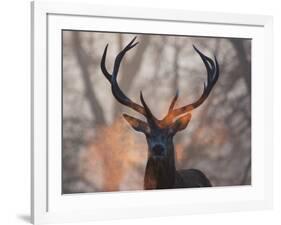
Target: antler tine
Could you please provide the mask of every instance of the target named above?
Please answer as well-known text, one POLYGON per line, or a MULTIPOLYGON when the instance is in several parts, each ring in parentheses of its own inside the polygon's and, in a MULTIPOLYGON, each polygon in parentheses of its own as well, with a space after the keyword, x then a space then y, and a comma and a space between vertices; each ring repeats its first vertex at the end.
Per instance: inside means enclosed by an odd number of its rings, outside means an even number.
POLYGON ((170 105, 168 113, 170 113, 174 108, 174 107, 179 95, 179 90, 177 89, 176 93, 170 105))
POLYGON ((134 41, 135 41, 137 37, 135 36, 127 46, 120 52, 119 53, 116 57, 114 64, 113 73, 112 72, 113 77, 115 76, 117 77, 120 65, 123 58, 127 51, 128 51, 134 47, 138 44, 138 42, 134 43, 134 41))
POLYGON ((140 99, 146 113, 146 117, 148 121, 152 124, 156 125, 157 124, 157 120, 153 114, 152 113, 145 101, 143 97, 142 90, 140 93, 140 99))
MULTIPOLYGON (((130 43, 118 54, 115 60, 113 72, 114 77, 115 76, 117 76, 121 62, 126 52, 134 47, 139 43, 137 42, 133 44, 134 40, 135 42, 136 37, 134 37, 130 43)), ((104 74, 109 81, 111 82, 112 78, 112 76, 107 70, 105 64, 107 52, 108 46, 108 44, 107 44, 104 50, 104 52, 102 56, 101 63, 101 69, 104 74)))
POLYGON ((207 73, 207 85, 204 81, 204 87, 203 96, 205 92, 206 97, 204 98, 207 98, 211 91, 213 87, 217 81, 219 77, 219 66, 217 61, 216 56, 214 56, 215 62, 210 58, 206 56, 202 53, 193 45, 193 47, 197 53, 198 53, 202 60, 205 65, 207 73))
POLYGON ((114 96, 120 103, 129 107, 133 109, 143 115, 146 116, 146 112, 144 108, 138 104, 134 102, 124 94, 122 90, 120 88, 117 81, 117 77, 120 65, 125 53, 134 47, 138 44, 138 42, 134 43, 134 42, 136 38, 135 36, 130 43, 117 55, 114 64, 113 72, 111 75, 108 71, 105 66, 108 43, 106 46, 103 53, 100 66, 103 73, 107 79, 111 84, 111 89, 114 96))
MULTIPOLYGON (((169 123, 172 122, 173 119, 182 114, 184 114, 198 107, 199 106, 206 100, 217 81, 219 77, 219 66, 216 58, 214 55, 214 61, 210 58, 206 56, 202 53, 193 45, 194 50, 198 53, 204 64, 206 68, 207 74, 207 80, 206 84, 204 81, 203 92, 199 99, 193 103, 176 109, 171 110, 169 110, 169 112, 165 118, 163 120, 169 123)), ((171 109, 171 105, 170 108, 171 109)))
POLYGON ((103 73, 110 83, 111 83, 112 76, 111 75, 107 70, 105 64, 107 52, 108 46, 108 44, 107 44, 104 50, 104 53, 103 53, 100 66, 101 66, 101 69, 103 73))

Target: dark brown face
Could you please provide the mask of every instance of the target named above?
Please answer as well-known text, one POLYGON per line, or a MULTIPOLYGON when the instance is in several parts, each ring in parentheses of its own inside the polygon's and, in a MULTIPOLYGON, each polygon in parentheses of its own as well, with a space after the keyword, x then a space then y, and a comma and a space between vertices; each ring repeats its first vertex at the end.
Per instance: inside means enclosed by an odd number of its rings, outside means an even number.
POLYGON ((173 137, 177 132, 185 129, 191 119, 191 114, 187 114, 179 118, 171 124, 164 125, 158 124, 147 122, 142 121, 138 119, 125 114, 124 113, 124 117, 134 130, 141 132, 145 134, 148 146, 148 157, 152 158, 156 160, 161 160, 173 154, 173 137))

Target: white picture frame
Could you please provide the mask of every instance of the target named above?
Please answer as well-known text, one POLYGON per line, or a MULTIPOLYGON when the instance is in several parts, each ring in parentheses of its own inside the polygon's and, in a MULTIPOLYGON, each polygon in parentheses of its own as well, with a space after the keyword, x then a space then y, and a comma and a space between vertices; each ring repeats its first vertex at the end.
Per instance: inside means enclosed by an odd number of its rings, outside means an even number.
POLYGON ((197 12, 142 8, 123 8, 88 4, 37 1, 32 3, 32 128, 32 197, 31 202, 32 222, 36 224, 110 219, 174 215, 181 215, 191 213, 220 212, 243 210, 265 209, 272 208, 273 196, 273 139, 273 103, 272 26, 272 17, 266 16, 197 12), (61 169, 60 151, 56 151, 61 139, 61 128, 55 124, 60 124, 60 98, 56 97, 60 94, 61 81, 59 76, 55 75, 61 72, 60 31, 63 29, 121 31, 134 32, 161 33, 165 28, 165 33, 182 34, 189 34, 207 36, 245 37, 253 39, 252 58, 252 130, 253 134, 252 143, 252 160, 253 176, 252 185, 243 187, 224 187, 199 190, 191 189, 129 192, 119 193, 61 195, 60 173, 61 169), (187 32, 183 25, 189 28, 187 32))

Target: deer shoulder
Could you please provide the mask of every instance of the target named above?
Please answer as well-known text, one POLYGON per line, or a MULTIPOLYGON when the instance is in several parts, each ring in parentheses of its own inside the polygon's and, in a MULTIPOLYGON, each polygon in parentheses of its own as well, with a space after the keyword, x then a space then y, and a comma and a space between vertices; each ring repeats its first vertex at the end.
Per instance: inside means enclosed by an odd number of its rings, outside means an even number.
POLYGON ((206 187, 210 187, 212 186, 209 180, 205 175, 204 173, 199 170, 195 169, 183 169, 185 170, 180 170, 176 172, 175 183, 175 188, 185 188, 206 187))

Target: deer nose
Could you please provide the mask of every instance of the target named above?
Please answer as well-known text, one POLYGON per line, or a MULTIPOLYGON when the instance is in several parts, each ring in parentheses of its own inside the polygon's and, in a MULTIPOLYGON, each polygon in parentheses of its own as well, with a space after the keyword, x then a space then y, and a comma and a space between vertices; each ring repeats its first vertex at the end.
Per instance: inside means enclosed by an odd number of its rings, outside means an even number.
POLYGON ((158 144, 154 146, 152 150, 153 150, 153 151, 156 156, 160 156, 163 155, 164 151, 164 147, 161 145, 158 144))

